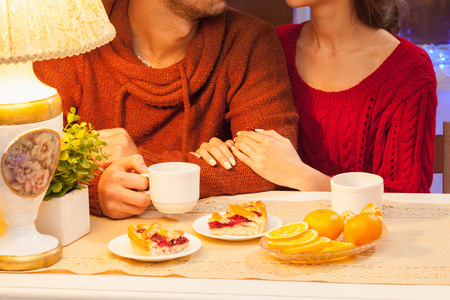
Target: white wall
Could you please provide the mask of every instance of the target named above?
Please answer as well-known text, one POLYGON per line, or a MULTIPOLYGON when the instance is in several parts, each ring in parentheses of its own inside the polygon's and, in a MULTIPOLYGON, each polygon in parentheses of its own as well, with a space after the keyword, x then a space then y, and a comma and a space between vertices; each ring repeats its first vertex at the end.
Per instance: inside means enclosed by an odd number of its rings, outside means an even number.
POLYGON ((302 22, 310 19, 310 11, 309 7, 305 7, 307 8, 295 8, 294 10, 293 23, 300 23, 302 22))

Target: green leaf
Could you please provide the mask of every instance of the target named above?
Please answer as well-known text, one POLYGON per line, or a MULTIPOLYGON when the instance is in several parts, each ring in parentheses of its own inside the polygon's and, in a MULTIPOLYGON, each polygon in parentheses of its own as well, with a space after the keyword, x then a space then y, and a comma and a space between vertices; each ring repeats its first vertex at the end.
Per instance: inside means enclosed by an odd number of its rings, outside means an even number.
POLYGON ((69 153, 65 150, 64 150, 60 152, 59 160, 62 161, 64 161, 68 159, 69 157, 69 153))
POLYGON ((55 182, 57 183, 53 184, 51 188, 52 192, 57 193, 61 190, 63 185, 59 182, 55 182))
POLYGON ((68 114, 67 117, 67 121, 70 125, 74 120, 74 115, 72 114, 68 114))
POLYGON ((89 162, 83 162, 82 165, 83 168, 86 169, 90 169, 91 165, 89 162))
POLYGON ((78 131, 75 135, 75 138, 79 139, 83 138, 86 132, 86 131, 82 129, 83 130, 78 131))
POLYGON ((56 170, 59 172, 64 172, 67 168, 67 164, 64 160, 60 160, 58 163, 56 170))

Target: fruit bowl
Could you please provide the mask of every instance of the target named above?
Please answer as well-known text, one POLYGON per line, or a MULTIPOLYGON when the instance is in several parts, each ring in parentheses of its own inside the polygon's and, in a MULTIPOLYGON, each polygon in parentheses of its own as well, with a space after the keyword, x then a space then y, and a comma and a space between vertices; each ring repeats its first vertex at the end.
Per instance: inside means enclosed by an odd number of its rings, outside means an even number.
POLYGON ((386 226, 384 226, 382 234, 378 239, 372 242, 362 245, 347 249, 340 250, 327 252, 305 253, 294 254, 284 253, 277 250, 272 250, 267 248, 267 237, 262 237, 259 243, 260 247, 265 251, 278 259, 291 263, 301 263, 305 264, 320 263, 341 259, 358 254, 371 248, 384 239, 388 231, 386 226))

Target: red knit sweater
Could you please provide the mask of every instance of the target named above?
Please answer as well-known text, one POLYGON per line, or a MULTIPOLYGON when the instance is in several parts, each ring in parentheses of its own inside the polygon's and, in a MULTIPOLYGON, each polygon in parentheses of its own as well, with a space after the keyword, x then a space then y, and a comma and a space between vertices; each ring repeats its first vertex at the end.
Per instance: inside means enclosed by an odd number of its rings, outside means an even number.
POLYGON ((425 51, 401 37, 397 37, 401 43, 379 68, 357 85, 347 90, 339 92, 326 92, 312 88, 306 84, 298 74, 295 64, 295 48, 303 24, 283 25, 276 29, 283 47, 293 90, 294 101, 299 115, 299 152, 303 161, 314 168, 330 176, 349 171, 361 171, 374 173, 383 177, 386 192, 429 192, 433 174, 436 104, 437 105, 435 73, 431 62, 425 51))
MULTIPOLYGON (((90 122, 96 130, 119 127, 126 128, 148 165, 169 161, 188 161, 201 165, 201 197, 262 191, 274 189, 275 185, 259 177, 248 167, 241 162, 229 171, 220 166, 213 166, 188 153, 199 148, 201 144, 215 137, 225 140, 233 138, 238 131, 258 128, 278 130, 297 144, 298 118, 292 99, 290 85, 283 53, 273 27, 256 18, 231 10, 222 16, 202 20, 196 35, 189 45, 184 60, 165 69, 154 69, 144 66, 135 55, 127 13, 127 0, 105 0, 104 5, 117 32, 116 38, 107 45, 80 56, 35 63, 35 72, 41 80, 56 88, 61 95, 65 112, 71 107, 76 107, 83 121, 90 122)), ((98 204, 96 182, 90 185, 91 212, 101 214, 98 204)))

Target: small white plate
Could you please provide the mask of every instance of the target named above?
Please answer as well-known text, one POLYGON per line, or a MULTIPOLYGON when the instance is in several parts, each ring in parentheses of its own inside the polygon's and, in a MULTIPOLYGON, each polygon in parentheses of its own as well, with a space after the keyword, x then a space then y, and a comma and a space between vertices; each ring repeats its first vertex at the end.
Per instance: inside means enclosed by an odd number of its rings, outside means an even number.
MULTIPOLYGON (((193 224, 193 229, 198 233, 205 236, 212 238, 230 241, 240 241, 249 240, 261 237, 266 233, 279 227, 282 225, 282 221, 278 217, 268 214, 267 224, 264 232, 260 234, 248 236, 243 236, 221 235, 215 235, 210 233, 208 224, 208 220, 211 218, 212 214, 204 216, 196 220, 193 224)), ((225 212, 219 213, 224 214, 225 212)))
POLYGON ((186 256, 191 254, 199 250, 201 246, 201 241, 197 237, 187 234, 183 235, 189 239, 189 244, 186 248, 179 252, 172 254, 156 256, 143 256, 136 253, 133 249, 130 242, 128 235, 125 234, 115 238, 109 242, 108 247, 110 251, 119 256, 136 260, 148 262, 159 262, 166 261, 186 256))

